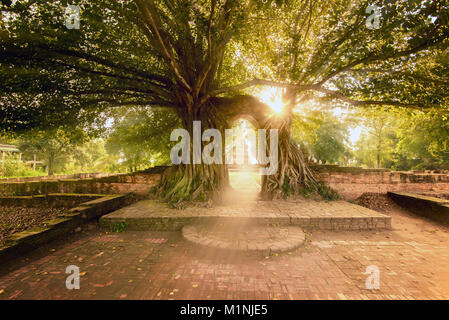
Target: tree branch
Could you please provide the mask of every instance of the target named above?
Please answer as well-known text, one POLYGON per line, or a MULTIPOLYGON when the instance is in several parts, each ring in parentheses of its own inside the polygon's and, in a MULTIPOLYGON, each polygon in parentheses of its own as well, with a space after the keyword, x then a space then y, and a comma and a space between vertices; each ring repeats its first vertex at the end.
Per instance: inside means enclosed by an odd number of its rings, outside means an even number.
POLYGON ((155 37, 161 51, 162 55, 172 70, 175 76, 175 79, 186 89, 191 93, 191 88, 184 78, 180 73, 174 56, 170 53, 166 44, 162 38, 160 30, 160 26, 157 25, 155 15, 154 17, 155 11, 154 5, 151 0, 149 6, 142 0, 135 0, 148 26, 155 37))
POLYGON ((255 79, 248 82, 233 86, 219 89, 212 91, 210 96, 203 98, 206 100, 213 96, 228 92, 242 90, 253 86, 260 85, 285 88, 294 89, 298 92, 311 90, 323 93, 328 97, 334 98, 350 104, 354 106, 379 105, 387 105, 404 107, 417 108, 422 108, 423 105, 416 103, 403 103, 399 101, 389 101, 367 100, 356 100, 346 96, 338 91, 327 89, 317 85, 299 85, 284 83, 277 82, 268 80, 259 79, 255 79))
POLYGON ((335 76, 341 73, 349 70, 361 64, 371 63, 379 61, 383 61, 396 58, 405 57, 415 53, 417 53, 435 45, 443 41, 446 38, 444 37, 433 39, 427 39, 422 43, 416 47, 401 51, 398 51, 392 54, 384 54, 374 55, 372 52, 365 57, 355 61, 341 68, 336 70, 317 83, 318 86, 321 86, 329 80, 335 76))
POLYGON ((397 101, 389 101, 367 100, 355 100, 346 96, 341 93, 337 91, 327 89, 320 87, 313 89, 314 90, 326 94, 326 96, 345 102, 354 106, 382 105, 386 105, 402 107, 414 108, 419 109, 423 107, 423 106, 417 103, 404 103, 397 101))

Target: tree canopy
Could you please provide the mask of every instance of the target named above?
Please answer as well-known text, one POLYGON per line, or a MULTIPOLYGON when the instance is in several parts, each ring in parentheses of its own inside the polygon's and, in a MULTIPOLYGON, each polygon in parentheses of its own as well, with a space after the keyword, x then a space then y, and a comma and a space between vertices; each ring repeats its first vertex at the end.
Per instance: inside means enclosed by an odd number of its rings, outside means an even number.
POLYGON ((80 29, 66 29, 63 16, 69 1, 40 1, 28 0, 1 6, 1 116, 3 129, 18 130, 64 123, 88 123, 101 121, 103 112, 110 107, 125 105, 140 106, 165 106, 177 109, 206 104, 209 99, 255 85, 272 85, 290 88, 296 92, 295 99, 303 101, 310 99, 333 99, 359 106, 379 104, 416 107, 438 106, 447 103, 447 90, 441 90, 448 85, 448 3, 444 1, 375 1, 380 10, 379 29, 368 29, 366 9, 372 1, 309 0, 257 1, 246 0, 176 1, 79 1, 81 12, 80 29))

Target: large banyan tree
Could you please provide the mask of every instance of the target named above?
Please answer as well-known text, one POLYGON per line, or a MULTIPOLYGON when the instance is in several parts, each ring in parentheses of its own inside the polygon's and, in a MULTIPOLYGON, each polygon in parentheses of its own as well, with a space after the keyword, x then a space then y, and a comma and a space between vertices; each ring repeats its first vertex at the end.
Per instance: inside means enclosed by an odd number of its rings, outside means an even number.
MULTIPOLYGON (((317 183, 298 145, 291 140, 290 129, 294 109, 309 100, 332 101, 358 107, 432 108, 447 105, 449 77, 448 39, 449 33, 448 13, 449 5, 446 0, 417 1, 413 0, 377 1, 319 0, 75 0, 81 9, 79 29, 66 27, 66 7, 72 2, 64 1, 29 0, 25 1, 2 1, 1 9, 0 50, 0 125, 4 131, 24 131, 33 128, 94 124, 103 121, 111 108, 122 106, 149 108, 168 108, 174 110, 186 130, 192 132, 193 121, 201 121, 202 129, 215 128, 222 130, 230 127, 235 119, 246 118, 258 128, 279 128, 279 163, 277 173, 264 178, 263 191, 274 194, 308 188, 317 183), (247 92, 258 86, 273 86, 283 88, 284 111, 274 116, 269 107, 247 92)), ((227 185, 228 179, 226 165, 185 164, 173 167, 166 172, 160 186, 163 195, 170 200, 203 198, 227 185)))

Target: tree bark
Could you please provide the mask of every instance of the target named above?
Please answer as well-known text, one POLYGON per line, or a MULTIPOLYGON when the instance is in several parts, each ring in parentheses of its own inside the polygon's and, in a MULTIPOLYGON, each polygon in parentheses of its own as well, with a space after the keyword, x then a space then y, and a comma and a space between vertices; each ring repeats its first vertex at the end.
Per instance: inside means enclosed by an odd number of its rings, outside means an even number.
POLYGON ((173 204, 178 204, 187 201, 205 201, 211 199, 219 199, 222 191, 229 186, 228 171, 223 153, 221 164, 214 163, 210 164, 205 164, 202 158, 202 151, 204 146, 210 142, 201 143, 201 164, 193 164, 193 125, 194 121, 201 121, 201 133, 208 129, 216 129, 220 131, 222 139, 223 148, 225 144, 224 137, 228 122, 218 111, 218 107, 210 102, 203 106, 192 106, 189 108, 181 108, 178 114, 182 120, 183 129, 186 129, 190 137, 190 145, 189 164, 184 164, 174 165, 164 172, 158 187, 157 192, 163 199, 173 204))
POLYGON ((49 176, 53 176, 54 174, 54 156, 52 153, 49 157, 48 162, 48 174, 49 176))

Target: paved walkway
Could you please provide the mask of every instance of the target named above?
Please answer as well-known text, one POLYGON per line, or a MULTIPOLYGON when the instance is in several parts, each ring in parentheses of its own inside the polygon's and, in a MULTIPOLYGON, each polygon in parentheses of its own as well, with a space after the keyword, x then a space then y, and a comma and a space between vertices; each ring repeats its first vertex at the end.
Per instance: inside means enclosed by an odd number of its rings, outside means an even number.
POLYGON ((183 240, 180 232, 128 231, 117 234, 109 234, 93 225, 90 230, 80 232, 43 247, 22 259, 0 267, 0 299, 449 299, 449 229, 445 228, 401 210, 396 209, 388 213, 393 216, 393 230, 381 231, 354 231, 344 232, 314 231, 308 234, 306 244, 297 250, 270 256, 255 253, 221 252, 202 248, 183 240), (78 265, 81 273, 81 289, 68 291, 65 286, 67 265, 78 265), (366 268, 372 264, 380 269, 380 290, 369 290, 365 288, 366 268))

